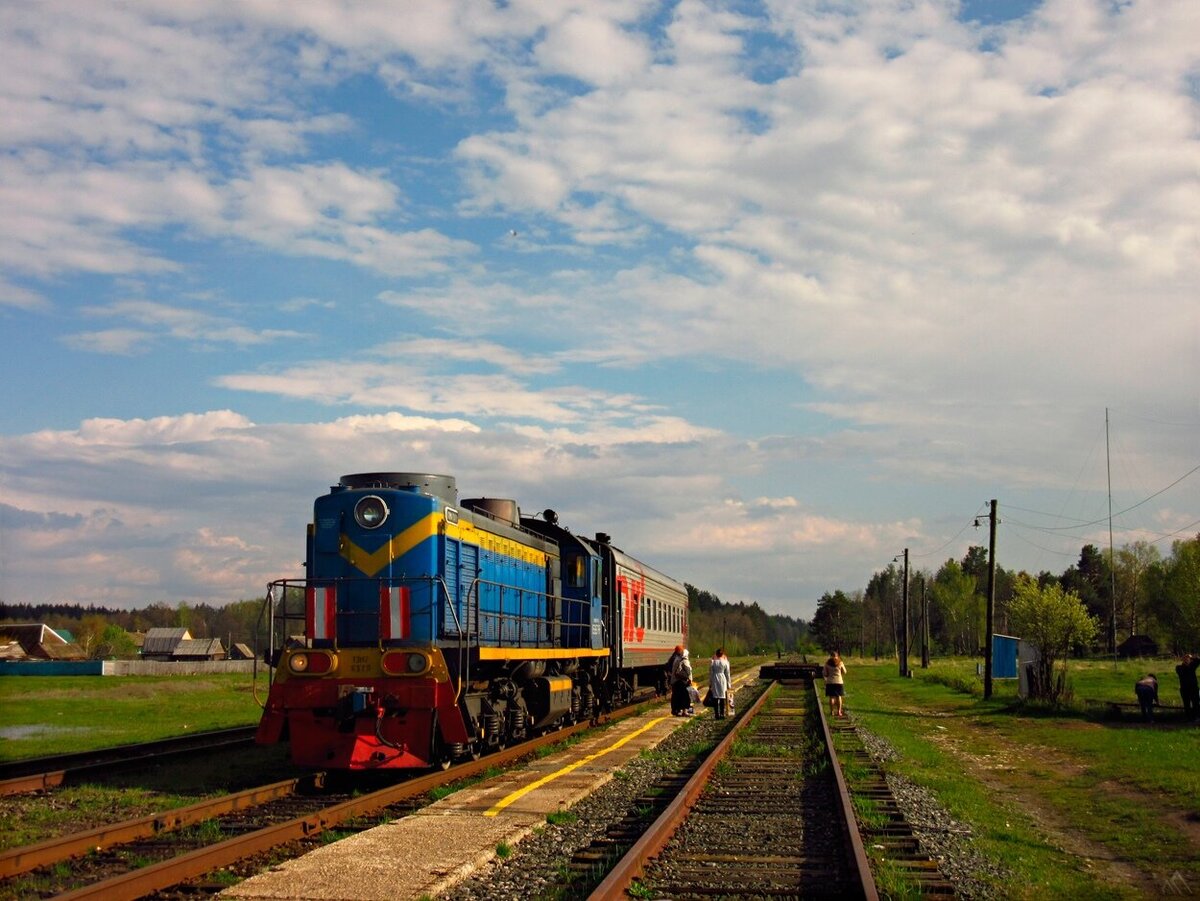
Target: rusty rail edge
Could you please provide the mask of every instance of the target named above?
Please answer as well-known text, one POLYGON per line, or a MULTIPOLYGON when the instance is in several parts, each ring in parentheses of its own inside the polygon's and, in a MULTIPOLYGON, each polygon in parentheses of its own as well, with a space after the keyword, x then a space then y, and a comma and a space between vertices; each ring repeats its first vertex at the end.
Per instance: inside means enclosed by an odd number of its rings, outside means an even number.
MULTIPOLYGON (((181 883, 289 841, 310 837, 352 818, 373 812, 390 804, 423 794, 435 788, 479 774, 493 767, 513 764, 547 746, 594 727, 589 721, 570 726, 479 759, 457 765, 448 770, 431 773, 330 807, 320 811, 250 833, 57 896, 57 901, 82 901, 89 898, 98 901, 130 901, 181 883)), ((603 715, 599 725, 611 724, 637 714, 640 703, 603 715)))
POLYGON ((215 816, 246 809, 293 794, 303 782, 312 780, 310 776, 266 785, 188 806, 53 839, 28 846, 9 849, 0 853, 0 878, 7 878, 93 851, 193 825, 215 816))
POLYGON ((588 901, 613 901, 626 898, 626 888, 643 874, 646 863, 665 847, 698 800, 718 762, 726 755, 746 723, 750 722, 774 691, 777 681, 763 691, 753 705, 741 714, 734 726, 703 762, 677 795, 588 897, 588 901))
POLYGON ((835 748, 832 732, 825 714, 818 681, 813 679, 813 692, 817 710, 820 720, 827 751, 837 787, 841 816, 840 820, 846 840, 851 848, 852 863, 858 872, 863 898, 867 901, 878 901, 879 895, 858 826, 849 790, 835 748))

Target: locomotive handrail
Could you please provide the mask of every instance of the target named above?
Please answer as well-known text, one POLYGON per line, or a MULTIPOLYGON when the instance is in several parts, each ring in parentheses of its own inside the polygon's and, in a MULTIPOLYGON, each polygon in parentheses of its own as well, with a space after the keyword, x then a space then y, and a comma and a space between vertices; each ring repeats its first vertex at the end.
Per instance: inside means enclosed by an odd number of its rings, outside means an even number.
POLYGON ((471 633, 478 646, 483 646, 482 626, 485 620, 496 624, 496 633, 493 640, 520 648, 563 647, 561 637, 556 633, 566 627, 575 644, 567 647, 583 647, 582 640, 590 634, 590 616, 578 622, 564 622, 561 616, 551 620, 541 616, 524 614, 520 609, 520 602, 527 599, 544 599, 548 602, 556 602, 560 611, 564 608, 578 608, 581 612, 590 609, 589 600, 572 598, 559 594, 538 591, 476 577, 471 582, 466 596, 474 602, 474 629, 471 633), (499 606, 497 612, 481 611, 479 585, 490 585, 499 588, 499 606), (518 595, 516 612, 504 612, 504 597, 514 592, 518 595), (504 625, 510 622, 516 622, 515 637, 506 640, 503 634, 504 625), (526 625, 533 625, 535 637, 531 640, 525 637, 526 625), (544 640, 537 632, 537 627, 547 625, 549 630, 544 640))
POLYGON ((263 662, 267 664, 268 674, 268 682, 273 681, 274 667, 271 663, 274 656, 274 583, 268 583, 268 591, 263 603, 260 607, 254 630, 254 665, 252 669, 252 697, 261 709, 265 709, 266 701, 259 699, 257 678, 260 655, 259 650, 259 637, 263 621, 263 617, 269 606, 271 611, 267 626, 268 658, 263 662))
MULTIPOLYGON (((455 700, 456 705, 460 702, 464 685, 469 683, 469 670, 470 656, 466 651, 470 641, 464 648, 464 630, 459 620, 456 606, 450 597, 448 587, 443 579, 438 578, 436 582, 440 585, 444 598, 444 602, 453 615, 458 636, 458 683, 456 687, 455 700)), ((434 633, 435 622, 432 618, 433 614, 433 605, 431 605, 431 615, 430 630, 431 640, 434 633)))
MULTIPOLYGON (((456 635, 458 665, 456 669, 455 702, 459 703, 471 676, 471 646, 482 647, 485 641, 484 624, 495 623, 495 634, 486 640, 521 648, 564 647, 563 634, 566 630, 567 646, 586 647, 590 626, 589 601, 478 578, 471 579, 466 596, 469 615, 465 624, 444 579, 429 575, 386 579, 391 584, 426 582, 430 587, 428 608, 419 612, 428 617, 430 640, 437 634, 437 611, 440 601, 449 612, 456 635), (481 610, 480 588, 486 584, 498 589, 498 609, 494 612, 481 610), (521 612, 522 603, 532 599, 546 602, 546 612, 555 611, 553 619, 521 612), (582 615, 579 622, 563 619, 563 612, 578 608, 582 615), (507 639, 504 634, 506 625, 515 623, 514 634, 507 639), (516 610, 505 610, 515 594, 516 610)), ((278 636, 281 649, 293 631, 289 623, 296 622, 306 632, 305 590, 312 584, 337 586, 365 582, 382 582, 374 577, 315 579, 307 578, 276 580, 268 584, 268 591, 259 613, 258 625, 266 614, 270 620, 268 639, 269 667, 272 671, 278 636), (299 609, 289 608, 289 599, 299 604, 299 609)), ((338 611, 339 618, 378 617, 378 610, 338 611)), ((335 651, 342 645, 343 638, 339 628, 331 638, 335 651)), ((305 633, 305 644, 311 647, 314 640, 305 633)), ((260 707, 266 706, 258 699, 256 684, 254 696, 260 707)), ((258 652, 256 630, 256 674, 258 652)), ((385 649, 380 638, 380 650, 385 649)))

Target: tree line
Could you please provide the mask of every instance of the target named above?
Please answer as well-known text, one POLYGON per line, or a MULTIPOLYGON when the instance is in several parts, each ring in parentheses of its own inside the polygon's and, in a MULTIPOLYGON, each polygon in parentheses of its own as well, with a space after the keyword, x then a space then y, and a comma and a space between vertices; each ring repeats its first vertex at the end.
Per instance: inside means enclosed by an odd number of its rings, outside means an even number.
MULTIPOLYGON (((254 647, 257 629, 259 647, 266 647, 266 624, 259 621, 262 599, 236 601, 222 606, 180 603, 174 606, 159 601, 140 609, 126 610, 63 603, 49 604, 0 603, 0 623, 44 623, 57 630, 68 631, 89 658, 130 658, 138 655, 131 632, 144 632, 154 627, 187 628, 194 638, 220 638, 227 646, 238 641, 254 647)), ((693 654, 707 656, 723 645, 729 655, 739 656, 753 652, 775 651, 786 652, 803 648, 808 632, 806 621, 778 614, 768 614, 756 603, 724 603, 716 595, 689 584, 689 644, 693 654)))
POLYGON ((723 603, 717 595, 685 583, 688 594, 689 619, 688 628, 688 644, 693 656, 710 656, 718 647, 723 647, 729 656, 742 656, 753 653, 774 652, 786 653, 805 650, 809 643, 809 629, 807 621, 780 614, 768 614, 755 602, 723 603))
MULTIPOLYGON (((1078 601, 1097 627, 1089 640, 1072 650, 1077 653, 1112 653, 1131 635, 1148 636, 1161 651, 1176 654, 1200 650, 1200 533, 1193 538, 1174 542, 1168 555, 1145 541, 1119 547, 1114 555, 1091 544, 1083 545, 1078 560, 1060 574, 1013 572, 996 563, 994 631, 1007 635, 1014 627, 1014 603, 1023 585, 1033 584, 1044 593, 1053 588, 1078 601)), ((927 626, 931 653, 981 655, 985 639, 988 549, 973 545, 961 560, 947 559, 937 570, 909 569, 910 660, 914 649, 919 653, 922 631, 927 626)), ((903 570, 894 563, 872 575, 864 591, 829 591, 820 598, 810 626, 814 642, 825 649, 856 650, 864 655, 889 656, 897 653, 903 631, 903 570)))

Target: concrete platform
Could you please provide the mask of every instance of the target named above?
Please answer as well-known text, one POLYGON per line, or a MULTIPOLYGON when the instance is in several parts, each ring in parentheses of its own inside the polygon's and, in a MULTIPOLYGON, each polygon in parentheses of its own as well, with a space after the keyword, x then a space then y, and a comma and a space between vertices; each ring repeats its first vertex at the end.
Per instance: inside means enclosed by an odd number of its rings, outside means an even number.
MULTIPOLYGON (((392 901, 437 896, 495 857, 497 844, 514 846, 545 821, 548 813, 567 809, 611 779, 613 773, 644 749, 654 747, 686 720, 671 716, 666 703, 647 713, 624 720, 562 752, 455 793, 414 814, 328 845, 229 888, 219 896, 228 899, 321 899, 325 901, 392 901)), ((735 687, 753 674, 747 672, 735 680, 735 687)))

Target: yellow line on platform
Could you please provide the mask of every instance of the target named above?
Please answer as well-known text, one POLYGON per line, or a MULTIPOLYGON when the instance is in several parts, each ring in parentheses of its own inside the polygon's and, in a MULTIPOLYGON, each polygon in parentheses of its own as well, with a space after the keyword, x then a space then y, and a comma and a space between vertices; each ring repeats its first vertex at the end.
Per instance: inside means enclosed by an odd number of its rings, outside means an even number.
POLYGON ((616 750, 659 723, 669 718, 665 716, 656 718, 642 727, 609 746, 585 757, 561 769, 549 774, 506 796, 482 815, 486 817, 494 817, 501 811, 528 793, 612 751, 616 750))

